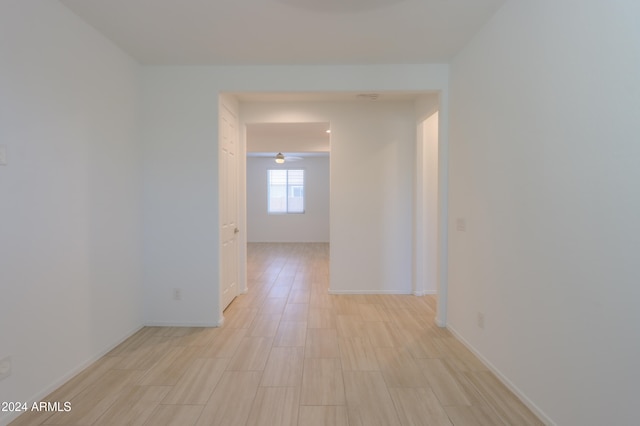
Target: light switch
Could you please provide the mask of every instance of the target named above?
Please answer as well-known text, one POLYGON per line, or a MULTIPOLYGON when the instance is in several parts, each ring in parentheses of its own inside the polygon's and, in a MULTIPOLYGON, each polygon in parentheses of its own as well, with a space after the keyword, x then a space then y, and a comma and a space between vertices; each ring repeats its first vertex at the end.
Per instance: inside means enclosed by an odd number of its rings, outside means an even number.
POLYGON ((456 223, 456 228, 457 230, 462 232, 466 231, 466 222, 464 218, 457 218, 456 223))
POLYGON ((2 145, 0 145, 0 166, 8 165, 7 164, 7 155, 6 146, 2 145))

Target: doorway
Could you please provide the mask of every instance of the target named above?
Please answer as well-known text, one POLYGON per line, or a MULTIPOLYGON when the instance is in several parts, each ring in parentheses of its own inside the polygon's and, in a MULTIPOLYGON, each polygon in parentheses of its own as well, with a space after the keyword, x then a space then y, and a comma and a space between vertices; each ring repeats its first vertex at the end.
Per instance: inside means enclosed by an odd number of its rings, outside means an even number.
MULTIPOLYGON (((365 279, 359 279, 360 288, 331 287, 331 293, 361 294, 370 293, 393 294, 409 294, 415 291, 411 259, 418 260, 412 241, 419 212, 415 209, 416 149, 416 128, 422 107, 418 98, 425 96, 429 99, 422 104, 441 105, 438 93, 419 94, 405 93, 390 95, 388 106, 354 103, 355 94, 242 94, 235 94, 239 101, 243 121, 240 126, 241 146, 246 139, 245 123, 288 122, 309 122, 328 121, 334 126, 334 118, 340 124, 332 132, 341 136, 339 154, 335 154, 338 167, 331 161, 331 242, 336 235, 341 240, 330 248, 334 259, 334 248, 341 245, 340 257, 360 264, 347 274, 370 273, 365 279), (363 224, 376 231, 374 241, 389 239, 385 244, 374 246, 358 239, 363 235, 363 224), (344 187, 371 178, 375 185, 368 183, 365 192, 346 192, 344 187), (368 208, 367 213, 357 212, 361 219, 338 217, 344 213, 351 214, 364 205, 368 208), (357 240, 364 250, 345 250, 345 243, 357 240), (401 220, 389 221, 388 217, 401 211, 401 220), (376 197, 378 193, 391 198, 381 203, 376 197), (376 280, 391 283, 389 287, 376 286, 376 280), (334 216, 341 221, 339 229, 334 226, 334 216), (378 268, 383 274, 371 275, 371 270, 378 268), (401 270, 401 280, 395 279, 397 270, 401 270), (336 196, 333 192, 334 186, 342 191, 336 196), (392 111, 390 120, 385 111, 392 111), (397 197, 399 187, 403 198, 397 197), (398 269, 397 260, 404 262, 398 269), (382 226, 371 224, 377 220, 382 226), (366 256, 382 256, 374 259, 366 256), (401 287, 393 285, 401 281, 401 287), (398 244, 405 248, 397 250, 398 244), (356 209, 344 208, 348 205, 356 209)), ((446 247, 446 180, 438 179, 438 236, 437 247, 439 271, 438 283, 439 305, 446 306, 443 291, 446 287, 446 247)), ((247 230, 246 200, 241 193, 240 201, 245 203, 245 208, 240 207, 241 227, 247 230)), ((240 174, 240 192, 246 185, 246 161, 240 174)), ((240 267, 240 285, 246 292, 246 272, 240 267)), ((446 150, 439 149, 438 165, 446 164, 446 150)), ((437 137, 437 145, 443 146, 446 136, 441 131, 437 137)), ((339 276, 341 282, 354 282, 350 276, 339 276)), ((241 265, 246 264, 246 253, 240 254, 241 265)), ((446 174, 446 167, 438 167, 438 174, 446 174)), ((338 274, 332 269, 332 287, 338 274)), ((345 271, 346 265, 343 260, 339 273, 345 271)), ((438 325, 444 325, 443 316, 439 316, 438 325)), ((240 158, 246 160, 246 146, 240 158)), ((246 234, 239 247, 245 247, 246 234)), ((443 121, 442 115, 435 120, 443 121)))
POLYGON ((273 122, 271 123, 245 123, 246 135, 246 182, 247 242, 252 243, 328 243, 330 236, 329 216, 330 186, 330 122, 304 122, 290 123, 273 122))
POLYGON ((441 267, 439 261, 441 256, 440 249, 441 239, 440 222, 440 176, 441 172, 439 166, 439 113, 437 110, 419 123, 417 129, 416 160, 415 212, 414 269, 414 294, 419 296, 431 294, 440 295, 440 287, 441 267))
POLYGON ((221 260, 220 283, 220 309, 222 313, 239 293, 239 258, 240 250, 238 242, 239 238, 238 187, 239 183, 238 176, 239 150, 238 135, 238 117, 234 109, 229 103, 220 101, 219 132, 219 188, 220 210, 220 252, 221 260))

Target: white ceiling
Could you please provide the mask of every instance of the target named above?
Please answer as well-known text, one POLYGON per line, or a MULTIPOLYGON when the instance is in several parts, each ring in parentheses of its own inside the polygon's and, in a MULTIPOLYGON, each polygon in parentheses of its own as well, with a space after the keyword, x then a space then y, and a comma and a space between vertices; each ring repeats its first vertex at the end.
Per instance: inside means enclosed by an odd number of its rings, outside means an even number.
POLYGON ((330 123, 326 122, 321 122, 317 123, 247 123, 246 129, 247 153, 269 153, 269 155, 274 155, 278 152, 282 152, 289 155, 301 155, 305 153, 326 153, 330 151, 330 134, 326 132, 330 129, 330 123))
POLYGON ((260 65, 351 64, 407 64, 448 62, 473 36, 506 0, 58 0, 144 65, 260 65))

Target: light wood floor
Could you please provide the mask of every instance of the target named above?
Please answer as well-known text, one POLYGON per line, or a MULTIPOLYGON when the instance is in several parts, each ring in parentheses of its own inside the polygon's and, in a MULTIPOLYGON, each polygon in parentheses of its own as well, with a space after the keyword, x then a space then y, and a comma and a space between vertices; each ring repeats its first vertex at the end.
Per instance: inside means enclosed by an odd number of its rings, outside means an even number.
POLYGON ((238 297, 225 312, 225 322, 222 328, 176 328, 146 327, 47 397, 47 401, 70 401, 73 409, 67 413, 26 413, 11 425, 222 425, 312 426, 475 425, 538 425, 542 423, 510 392, 458 341, 446 330, 434 326, 435 298, 398 295, 328 295, 328 244, 250 244, 248 270, 249 293, 238 297))

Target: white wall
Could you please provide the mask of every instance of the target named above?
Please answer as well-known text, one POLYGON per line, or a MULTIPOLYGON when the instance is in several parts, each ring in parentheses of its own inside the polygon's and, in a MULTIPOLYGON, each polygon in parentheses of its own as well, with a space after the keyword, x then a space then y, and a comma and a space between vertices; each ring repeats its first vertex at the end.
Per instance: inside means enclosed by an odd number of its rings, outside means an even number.
POLYGON ((416 166, 416 175, 415 190, 416 194, 415 207, 416 211, 414 237, 414 253, 415 283, 413 293, 417 295, 436 294, 438 289, 438 265, 439 251, 438 238, 440 222, 440 217, 438 200, 439 190, 439 152, 439 115, 437 111, 418 124, 417 133, 416 166))
MULTIPOLYGON (((137 139, 138 65, 57 2, 45 1, 3 0, 0 4, 0 142, 8 151, 8 165, 0 167, 0 357, 12 356, 13 374, 0 382, 0 401, 30 401, 39 399, 85 365, 141 326, 140 189, 137 139)), ((0 425, 10 420, 6 413, 0 413, 0 425)))
POLYGON ((185 78, 180 69, 167 68, 167 75, 158 76, 155 68, 145 68, 143 86, 143 149, 144 155, 143 174, 144 323, 155 325, 183 325, 216 326, 220 318, 218 297, 219 269, 218 154, 218 92, 210 89, 201 79, 185 78), (174 301, 171 296, 174 288, 182 288, 182 300, 174 301))
POLYGON ((639 142, 640 118, 640 3, 629 1, 562 1, 542 0, 533 2, 509 1, 452 64, 450 153, 451 157, 450 247, 449 324, 552 421, 559 425, 633 425, 638 423, 637 398, 640 393, 640 340, 638 336, 640 290, 638 268, 640 241, 639 142), (455 218, 466 219, 466 233, 454 230, 455 218), (476 327, 476 312, 485 313, 485 330, 476 327))
MULTIPOLYGON (((218 295, 218 222, 217 129, 218 94, 222 92, 397 91, 448 91, 448 65, 380 65, 376 66, 265 66, 241 67, 145 67, 143 82, 144 95, 143 120, 145 164, 144 171, 145 323, 214 325, 218 323, 217 301, 218 295), (171 301, 171 290, 177 283, 183 288, 182 301, 171 301)), ((351 154, 358 157, 362 168, 366 161, 382 162, 379 152, 358 156, 355 148, 351 154)), ((381 139, 395 134, 393 126, 378 124, 382 133, 373 138, 382 145, 381 139)), ((333 119, 306 118, 304 113, 296 121, 331 121, 334 132, 333 119)), ((363 111, 358 126, 373 119, 363 111)), ((340 253, 344 263, 353 253, 340 253)), ((331 217, 331 233, 336 222, 331 217)), ((342 178, 338 176, 336 183, 340 184, 342 178)), ((343 157, 349 164, 349 155, 343 157)), ((415 121, 411 127, 415 134, 415 121)), ((393 149, 391 142, 387 147, 393 149)))
POLYGON ((282 164, 276 164, 272 158, 252 157, 247 158, 246 188, 247 194, 247 237, 249 242, 329 242, 329 155, 322 157, 306 157, 301 161, 282 164), (305 173, 305 214, 267 214, 267 179, 268 169, 303 169, 305 173))

